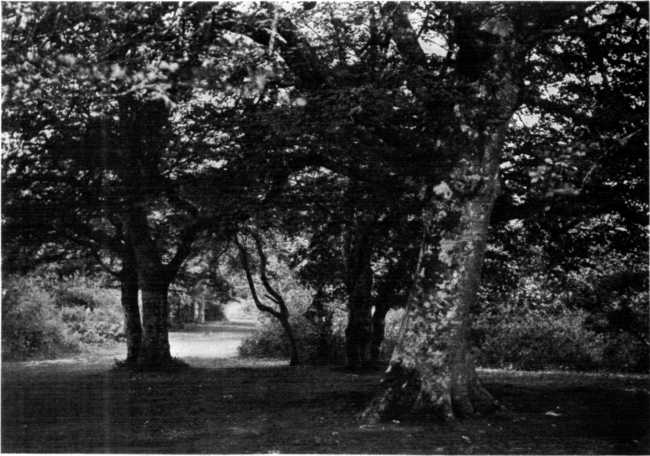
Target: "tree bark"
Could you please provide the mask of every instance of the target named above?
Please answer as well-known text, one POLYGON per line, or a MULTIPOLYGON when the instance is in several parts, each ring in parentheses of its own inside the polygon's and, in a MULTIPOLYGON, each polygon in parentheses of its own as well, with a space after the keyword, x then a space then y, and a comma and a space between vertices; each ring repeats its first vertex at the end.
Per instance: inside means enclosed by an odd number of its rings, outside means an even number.
POLYGON ((281 323, 289 341, 290 347, 290 366, 296 366, 300 364, 299 354, 295 337, 287 315, 283 315, 279 318, 281 323))
POLYGON ((370 262, 370 256, 369 252, 362 252, 360 269, 354 283, 348 302, 348 322, 345 333, 346 337, 346 347, 347 367, 351 369, 358 369, 367 365, 370 358, 371 326, 371 312, 372 300, 371 296, 372 282, 373 277, 370 262))
POLYGON ((168 304, 167 297, 169 282, 159 274, 144 274, 140 273, 140 283, 142 295, 142 304, 143 324, 142 345, 139 358, 139 363, 142 367, 149 368, 163 367, 170 364, 171 358, 168 336, 168 304))
POLYGON ((322 287, 318 286, 308 310, 302 314, 316 329, 318 336, 317 344, 314 362, 318 364, 328 364, 332 357, 330 351, 330 338, 332 334, 332 316, 331 312, 327 310, 324 301, 324 295, 322 287))
POLYGON ((131 365, 136 364, 138 360, 140 352, 142 340, 142 329, 138 298, 138 277, 135 263, 135 259, 131 253, 123 259, 123 264, 122 271, 120 275, 121 289, 121 303, 124 310, 127 351, 126 364, 131 365))
POLYGON ((168 289, 173 276, 170 271, 160 260, 160 256, 157 248, 150 235, 145 213, 142 206, 134 204, 126 216, 124 225, 130 242, 133 247, 137 266, 138 282, 142 298, 142 343, 138 360, 139 367, 146 369, 154 369, 163 368, 171 363, 171 357, 168 336, 169 316, 168 289))
POLYGON ((370 356, 371 328, 371 320, 373 272, 371 267, 372 251, 371 233, 375 220, 374 216, 366 215, 355 221, 355 226, 346 233, 344 240, 344 246, 346 277, 346 286, 348 294, 348 320, 345 333, 346 366, 350 369, 357 370, 368 364, 370 356))
POLYGON ((201 298, 194 302, 194 309, 195 313, 194 317, 194 321, 198 323, 205 323, 205 299, 201 298))
MULTIPOLYGON (((486 57, 479 79, 458 73, 458 82, 478 89, 466 105, 461 98, 453 110, 458 122, 454 127, 455 134, 445 139, 444 143, 455 160, 450 173, 442 182, 431 179, 421 193, 427 202, 422 214, 424 230, 416 274, 407 309, 381 392, 363 412, 362 419, 373 422, 405 414, 434 415, 448 420, 492 409, 498 404, 481 385, 474 368, 469 337, 471 322, 470 309, 477 297, 490 217, 499 188, 498 174, 504 137, 511 118, 519 103, 519 87, 515 81, 517 62, 523 62, 523 50, 513 36, 514 27, 511 19, 500 10, 489 7, 485 18, 472 23, 476 30, 463 29, 466 33, 491 34, 491 39, 481 51, 486 57), (483 99, 480 109, 476 109, 476 101, 483 99)), ((470 22, 477 18, 468 11, 470 22)))
POLYGON ((370 362, 375 363, 379 361, 381 350, 381 345, 385 336, 385 317, 390 307, 388 303, 382 300, 382 301, 376 300, 374 308, 374 313, 372 314, 371 329, 370 362))
POLYGON ((397 345, 394 350, 385 382, 386 389, 364 412, 367 420, 376 421, 407 413, 432 413, 445 419, 452 419, 456 416, 466 416, 495 407, 495 401, 481 385, 475 372, 469 343, 470 311, 478 290, 489 221, 489 216, 497 191, 497 177, 494 176, 484 183, 484 190, 461 206, 458 223, 454 230, 444 233, 437 249, 430 245, 431 239, 423 241, 420 266, 417 271, 426 280, 417 280, 397 345))
POLYGON ((325 307, 322 289, 319 287, 313 299, 312 306, 316 313, 315 323, 316 323, 318 333, 317 362, 326 364, 330 362, 331 357, 329 340, 332 334, 332 314, 325 307))

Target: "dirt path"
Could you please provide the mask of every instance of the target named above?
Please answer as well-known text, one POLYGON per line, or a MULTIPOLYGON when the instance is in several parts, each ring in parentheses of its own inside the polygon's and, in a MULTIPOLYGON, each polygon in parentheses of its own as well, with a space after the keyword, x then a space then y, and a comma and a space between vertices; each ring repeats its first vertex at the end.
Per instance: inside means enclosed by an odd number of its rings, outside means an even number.
MULTIPOLYGON (((200 325, 189 325, 181 331, 169 332, 170 349, 172 356, 182 359, 195 367, 206 367, 222 360, 236 358, 238 354, 238 348, 246 337, 253 333, 256 328, 254 321, 212 322, 200 325)), ((3 376, 10 378, 19 378, 25 375, 39 375, 43 373, 49 374, 60 371, 93 372, 101 372, 113 367, 116 361, 124 359, 126 355, 126 348, 123 343, 99 347, 95 347, 91 350, 73 356, 50 360, 43 360, 3 363, 3 376)))

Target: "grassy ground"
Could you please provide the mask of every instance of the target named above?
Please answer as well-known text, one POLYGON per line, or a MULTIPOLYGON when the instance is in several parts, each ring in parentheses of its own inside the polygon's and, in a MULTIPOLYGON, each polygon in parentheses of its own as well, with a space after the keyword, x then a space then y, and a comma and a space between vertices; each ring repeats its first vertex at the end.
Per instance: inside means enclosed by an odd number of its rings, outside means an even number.
POLYGON ((4 363, 2 369, 2 452, 257 453, 567 453, 649 453, 649 377, 560 373, 525 373, 483 369, 480 374, 489 388, 507 408, 505 412, 450 424, 411 422, 394 422, 373 426, 363 425, 354 418, 377 389, 381 373, 356 375, 328 368, 288 367, 286 363, 211 357, 202 352, 196 357, 183 358, 193 367, 173 374, 135 374, 111 370, 110 351, 93 357, 37 363, 4 363))

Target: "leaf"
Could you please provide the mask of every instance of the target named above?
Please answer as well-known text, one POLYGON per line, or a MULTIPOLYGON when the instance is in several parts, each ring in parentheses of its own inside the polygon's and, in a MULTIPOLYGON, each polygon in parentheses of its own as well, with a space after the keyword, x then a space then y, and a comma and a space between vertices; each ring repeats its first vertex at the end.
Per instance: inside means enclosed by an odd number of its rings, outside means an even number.
POLYGON ((480 30, 487 32, 491 34, 500 36, 505 38, 513 32, 513 28, 511 23, 504 18, 496 17, 492 17, 481 23, 480 30))
POLYGON ((451 198, 453 192, 452 191, 446 182, 442 181, 442 182, 434 187, 433 186, 433 190, 436 195, 443 196, 443 198, 447 199, 451 198))

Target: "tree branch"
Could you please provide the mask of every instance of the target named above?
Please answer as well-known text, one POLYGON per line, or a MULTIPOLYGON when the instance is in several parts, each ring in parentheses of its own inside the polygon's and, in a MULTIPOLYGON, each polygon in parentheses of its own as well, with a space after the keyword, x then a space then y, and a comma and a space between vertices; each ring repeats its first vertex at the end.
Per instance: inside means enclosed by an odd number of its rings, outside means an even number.
POLYGON ((264 253, 262 240, 258 233, 251 233, 255 243, 257 252, 260 259, 260 277, 263 285, 271 299, 273 301, 279 305, 281 314, 286 315, 288 312, 286 305, 282 297, 269 283, 267 275, 267 258, 264 253))
POLYGON ((202 218, 197 220, 196 220, 184 229, 181 233, 174 257, 165 265, 166 273, 171 280, 177 273, 182 264, 191 252, 192 246, 198 234, 203 230, 207 228, 211 220, 208 218, 202 218))
POLYGON ((250 267, 248 260, 248 253, 245 247, 242 245, 237 236, 234 237, 234 242, 240 253, 240 260, 245 273, 246 277, 252 297, 257 308, 262 311, 270 314, 277 318, 281 318, 282 317, 281 313, 261 302, 257 294, 250 267))
MULTIPOLYGON (((326 80, 324 68, 314 50, 305 39, 301 37, 292 21, 287 18, 280 18, 277 22, 277 33, 282 39, 277 41, 275 47, 298 80, 297 86, 306 89, 315 89, 325 84, 326 80)), ((271 33, 266 29, 251 23, 242 17, 233 20, 221 22, 218 26, 225 30, 247 36, 257 43, 268 48, 271 41, 271 33)), ((264 5, 267 10, 272 11, 273 5, 265 2, 264 5)))
POLYGON ((388 2, 381 6, 381 14, 392 22, 392 37, 400 53, 408 65, 415 66, 427 66, 427 57, 418 41, 418 34, 413 28, 407 16, 407 11, 408 3, 402 2, 388 2))

